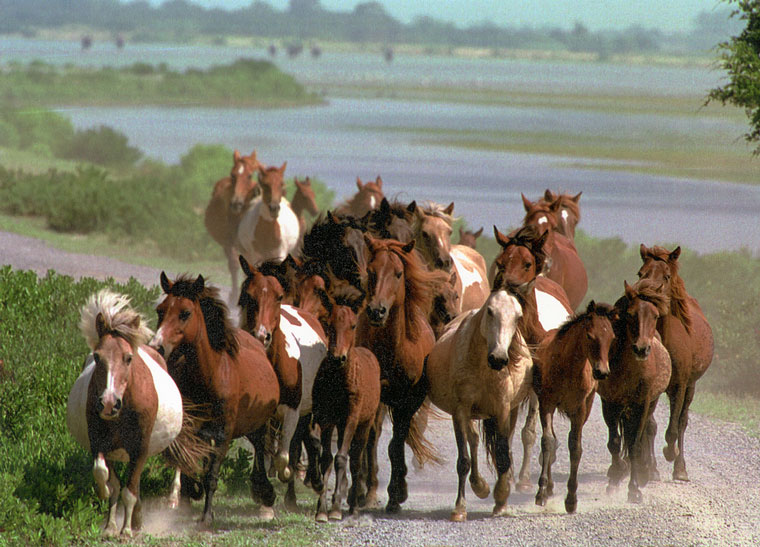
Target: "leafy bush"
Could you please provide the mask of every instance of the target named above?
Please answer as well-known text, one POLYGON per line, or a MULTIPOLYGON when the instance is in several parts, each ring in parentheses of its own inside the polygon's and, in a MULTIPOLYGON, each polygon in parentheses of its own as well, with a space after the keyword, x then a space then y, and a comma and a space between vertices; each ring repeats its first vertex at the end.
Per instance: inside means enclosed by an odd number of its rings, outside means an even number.
POLYGON ((128 138, 123 134, 109 127, 101 125, 96 129, 89 129, 82 131, 78 131, 65 143, 61 145, 60 156, 67 159, 80 160, 104 166, 125 167, 133 166, 142 156, 142 152, 137 148, 128 145, 128 138))

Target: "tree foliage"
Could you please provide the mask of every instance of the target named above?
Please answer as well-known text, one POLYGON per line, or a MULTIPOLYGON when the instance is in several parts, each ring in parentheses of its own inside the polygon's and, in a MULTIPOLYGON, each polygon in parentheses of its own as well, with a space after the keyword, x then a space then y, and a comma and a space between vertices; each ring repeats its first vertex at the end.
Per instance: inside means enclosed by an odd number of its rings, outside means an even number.
POLYGON ((750 127, 744 138, 751 143, 757 143, 753 154, 760 155, 760 0, 725 0, 732 4, 737 4, 731 16, 747 22, 745 28, 737 35, 718 45, 721 67, 727 71, 729 81, 724 85, 711 89, 706 102, 719 101, 724 104, 732 104, 744 109, 749 119, 750 127))

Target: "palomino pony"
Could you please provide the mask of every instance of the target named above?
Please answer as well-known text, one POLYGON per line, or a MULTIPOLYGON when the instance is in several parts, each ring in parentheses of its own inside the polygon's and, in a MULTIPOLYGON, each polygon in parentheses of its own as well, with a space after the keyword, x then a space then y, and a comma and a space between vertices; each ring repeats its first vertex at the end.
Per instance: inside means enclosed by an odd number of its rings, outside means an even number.
MULTIPOLYGON (((424 401, 428 389, 424 373, 424 360, 434 343, 434 335, 426 319, 430 312, 434 287, 448 278, 444 272, 428 271, 417 254, 413 252, 414 240, 406 245, 394 240, 378 240, 365 233, 365 239, 370 255, 368 266, 367 306, 360 316, 357 328, 357 345, 367 348, 375 354, 380 364, 382 385, 381 401, 388 407, 393 424, 393 432, 388 451, 391 467, 391 475, 388 487, 387 512, 397 512, 407 498, 406 467, 404 444, 406 439, 421 464, 436 457, 416 427, 412 427, 412 418, 424 401)), ((367 496, 367 504, 372 503, 372 491, 367 496)))
POLYGON ((128 536, 141 527, 140 478, 147 458, 171 446, 173 453, 188 454, 183 467, 190 473, 197 472, 197 462, 207 455, 202 442, 180 433, 183 428, 183 403, 179 390, 169 375, 163 358, 145 344, 152 335, 141 315, 129 306, 129 298, 104 289, 91 297, 81 310, 80 330, 92 352, 86 357, 85 368, 72 387, 67 404, 67 424, 74 438, 93 455, 95 461, 93 469, 99 498, 109 500, 109 513, 103 532, 109 536, 117 533, 116 511, 120 490, 125 513, 121 534, 128 536), (119 479, 110 465, 111 461, 128 461, 126 487, 122 491, 119 479), (196 463, 187 465, 188 459, 196 463))
POLYGON ((566 193, 557 194, 547 189, 540 201, 549 205, 550 210, 555 211, 557 223, 554 229, 559 233, 574 241, 575 229, 581 218, 579 204, 579 202, 582 192, 580 192, 574 196, 566 193))
POLYGON ((640 280, 633 287, 624 282, 625 294, 614 304, 619 318, 613 322, 615 338, 609 352, 610 376, 598 382, 597 390, 602 401, 602 412, 609 431, 608 449, 612 457, 612 462, 607 474, 609 479, 608 492, 614 490, 625 475, 627 466, 621 456, 621 431, 623 438, 623 448, 630 462, 630 478, 628 488, 628 502, 641 503, 642 496, 639 486, 646 484, 651 477, 656 477, 656 463, 654 459, 653 444, 656 431, 656 423, 653 416, 659 397, 668 386, 671 374, 671 360, 656 331, 658 317, 668 313, 669 303, 668 298, 660 293, 659 285, 650 280, 640 280))
POLYGON ((214 187, 211 198, 205 210, 204 221, 207 231, 211 236, 222 248, 226 256, 233 287, 238 287, 238 268, 237 259, 238 251, 234 248, 236 242, 238 227, 241 217, 253 198, 260 193, 258 182, 252 175, 263 165, 257 160, 255 149, 250 156, 242 156, 236 149, 233 154, 233 165, 229 176, 219 180, 214 187))
POLYGON ((483 226, 478 230, 474 232, 463 229, 461 226, 459 229, 459 240, 458 244, 467 246, 473 249, 477 249, 477 239, 482 235, 483 231, 483 226))
POLYGON ((547 498, 553 494, 553 482, 551 474, 551 465, 556 459, 557 441, 553 425, 554 411, 558 409, 570 419, 571 428, 568 437, 568 445, 570 456, 570 472, 568 480, 565 507, 568 513, 575 512, 577 505, 578 469, 582 453, 582 430, 592 409, 598 381, 606 378, 609 374, 608 354, 614 335, 612 324, 617 318, 615 308, 606 304, 596 304, 592 300, 588 305, 586 311, 548 333, 534 354, 533 387, 538 397, 540 415, 543 433, 541 444, 541 458, 542 468, 536 500, 537 505, 545 506, 547 498))
POLYGON ((298 178, 294 178, 295 191, 291 203, 291 207, 299 222, 299 245, 303 240, 306 230, 306 219, 304 213, 308 212, 312 217, 316 217, 319 213, 319 209, 316 202, 316 198, 309 176, 301 182, 298 178))
POLYGON ((322 455, 320 459, 322 475, 322 485, 316 515, 317 522, 342 519, 341 505, 345 495, 347 481, 346 472, 347 460, 350 459, 351 487, 348 497, 349 512, 354 516, 357 512, 360 486, 364 486, 369 469, 363 469, 362 462, 364 451, 380 405, 380 366, 374 354, 366 348, 355 346, 355 338, 358 316, 363 305, 364 294, 347 282, 333 279, 329 292, 321 292, 322 301, 329 315, 327 329, 329 341, 329 351, 321 364, 314 383, 313 396, 313 421, 322 429, 322 455), (333 429, 338 426, 338 451, 334 460, 336 476, 332 505, 328 514, 326 494, 330 465, 332 461, 331 449, 333 429))
POLYGON ((335 214, 339 216, 351 216, 358 219, 363 217, 369 212, 377 208, 384 197, 382 186, 383 182, 379 174, 374 182, 369 182, 363 183, 359 177, 357 177, 356 185, 358 190, 356 194, 335 209, 335 214))
POLYGON ((462 245, 451 245, 450 238, 452 230, 454 202, 445 208, 436 204, 430 204, 424 208, 416 207, 414 225, 416 240, 419 241, 418 249, 427 262, 429 266, 451 272, 457 272, 454 284, 455 290, 459 297, 459 307, 457 313, 481 307, 490 292, 487 278, 485 260, 475 249, 462 245))
POLYGON ((210 524, 213 519, 212 502, 216 490, 219 470, 233 440, 244 435, 255 447, 255 459, 252 471, 252 496, 262 503, 259 514, 261 518, 270 519, 274 517, 275 492, 266 475, 264 461, 266 426, 276 409, 280 398, 280 390, 277 377, 262 344, 243 330, 233 328, 230 323, 226 306, 219 298, 217 289, 206 285, 202 275, 195 279, 182 275, 172 283, 162 271, 160 280, 165 296, 157 308, 158 330, 149 344, 167 357, 168 370, 185 399, 208 408, 207 421, 198 433, 209 439, 215 446, 203 484, 206 496, 202 518, 203 523, 210 524))
POLYGON ((714 350, 714 344, 712 331, 697 301, 687 293, 682 279, 679 275, 680 246, 671 252, 661 247, 648 248, 642 244, 639 248, 643 264, 638 273, 641 279, 652 279, 662 284, 662 290, 671 299, 668 313, 661 315, 657 327, 663 342, 670 355, 672 363, 672 373, 667 391, 670 404, 670 417, 665 436, 667 445, 663 450, 667 462, 674 461, 673 480, 688 481, 684 453, 684 436, 688 421, 688 411, 694 396, 696 382, 704 373, 712 361, 714 350))
POLYGON ((585 296, 588 285, 586 270, 573 243, 570 239, 556 231, 557 221, 556 211, 552 211, 550 206, 542 202, 532 203, 522 194, 523 202, 526 212, 523 226, 534 224, 540 231, 549 233, 544 247, 549 259, 546 270, 545 275, 562 286, 568 297, 572 309, 577 308, 585 296))
MULTIPOLYGON (((267 261, 282 261, 289 253, 294 252, 299 241, 300 227, 299 221, 284 194, 283 177, 287 162, 280 167, 259 168, 258 177, 262 192, 261 199, 255 202, 245 213, 239 223, 237 234, 237 246, 248 262, 255 265, 267 261)), ((232 291, 238 290, 236 285, 232 291)))
MULTIPOLYGON (((280 386, 280 399, 276 414, 282 425, 281 441, 273 462, 281 481, 289 483, 286 502, 290 508, 296 508, 294 474, 289 466, 291 453, 300 455, 301 442, 308 439, 294 437, 300 420, 312 412, 312 390, 318 369, 327 352, 326 337, 322 328, 314 316, 297 308, 281 303, 284 292, 276 277, 265 275, 254 268, 241 255, 240 263, 246 277, 242 285, 239 304, 241 309, 241 328, 256 337, 266 347, 267 355, 276 373, 280 386)), ((317 453, 315 449, 309 453, 310 464, 315 464, 317 453)), ((292 465, 296 464, 298 457, 293 458, 292 465)))
POLYGON ((519 328, 522 309, 516 296, 504 288, 496 288, 479 309, 467 311, 458 317, 431 350, 426 362, 426 372, 429 383, 429 398, 438 407, 451 415, 458 449, 457 470, 459 477, 458 493, 455 507, 451 515, 451 521, 466 521, 465 481, 471 469, 470 482, 473 490, 481 499, 489 495, 489 488, 478 471, 476 452, 479 439, 474 424, 475 419, 484 420, 485 446, 496 467, 498 478, 494 490, 494 516, 505 514, 510 488, 511 455, 509 445, 513 410, 528 397, 531 390, 532 359, 519 328), (468 445, 473 457, 469 458, 468 445))

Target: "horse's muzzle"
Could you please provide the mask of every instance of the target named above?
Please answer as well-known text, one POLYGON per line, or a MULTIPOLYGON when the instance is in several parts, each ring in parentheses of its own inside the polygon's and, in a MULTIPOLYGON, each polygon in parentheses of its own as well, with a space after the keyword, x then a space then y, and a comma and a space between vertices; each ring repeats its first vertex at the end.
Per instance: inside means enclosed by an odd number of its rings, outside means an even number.
POLYGON ((269 209, 271 216, 276 218, 279 214, 280 210, 280 204, 278 203, 276 204, 271 204, 269 205, 269 209))
POLYGON ((230 202, 230 211, 234 214, 238 214, 242 212, 244 204, 242 201, 238 200, 234 200, 230 202))
POLYGON ((112 405, 110 403, 108 408, 107 408, 102 396, 98 398, 96 405, 96 410, 98 414, 102 419, 107 420, 113 419, 117 418, 119 414, 122 407, 122 402, 121 398, 116 398, 112 405))
POLYGON ((640 347, 634 344, 632 347, 635 356, 637 360, 642 361, 647 359, 651 351, 651 345, 647 345, 643 347, 640 347))
POLYGON ((609 371, 603 371, 595 367, 593 368, 592 369, 592 375, 595 380, 602 380, 606 379, 609 375, 609 371))
POLYGON ((494 370, 499 371, 506 367, 508 363, 508 359, 500 357, 498 357, 493 354, 489 354, 487 359, 489 367, 494 370))
POLYGON ((383 326, 387 317, 387 308, 383 305, 376 307, 368 307, 366 311, 369 321, 372 326, 383 326))
POLYGON ((438 257, 435 261, 435 268, 440 269, 448 271, 450 270, 452 266, 452 262, 450 258, 443 259, 439 258, 438 257))

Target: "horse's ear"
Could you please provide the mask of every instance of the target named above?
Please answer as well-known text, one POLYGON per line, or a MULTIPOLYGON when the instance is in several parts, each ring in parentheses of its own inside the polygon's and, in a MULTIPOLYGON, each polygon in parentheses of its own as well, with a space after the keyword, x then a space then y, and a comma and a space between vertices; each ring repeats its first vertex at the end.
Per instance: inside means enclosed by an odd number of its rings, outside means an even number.
POLYGON ((384 196, 380 203, 380 207, 379 209, 382 214, 386 214, 386 215, 390 214, 390 205, 388 201, 384 196))
POLYGON ((679 245, 677 248, 670 253, 669 252, 668 261, 672 263, 677 261, 680 255, 681 251, 681 247, 679 245))
POLYGON ((649 253, 649 249, 642 243, 640 245, 640 255, 642 259, 642 260, 646 260, 646 258, 649 253))
POLYGON ((571 196, 571 200, 577 204, 579 201, 582 194, 582 191, 576 195, 572 197, 571 196))
POLYGON ((193 284, 193 290, 196 294, 200 294, 204 290, 205 286, 205 281, 202 275, 200 273, 198 277, 196 280, 193 284))
POLYGON ((555 213, 560 210, 561 206, 561 201, 558 199, 549 204, 549 208, 551 212, 555 213))
POLYGON ((625 296, 631 299, 634 295, 634 290, 632 286, 627 283, 627 280, 624 280, 624 286, 625 296))
POLYGON ((402 249, 403 252, 408 254, 409 253, 414 249, 415 245, 415 241, 413 238, 411 241, 403 246, 402 249))
POLYGON ((522 192, 521 196, 524 208, 526 212, 530 212, 532 207, 533 207, 533 203, 529 200, 526 197, 522 192))
POLYGON ((95 319, 95 325, 97 334, 100 339, 109 332, 106 326, 106 322, 103 314, 99 312, 95 319))
POLYGON ((233 153, 233 160, 236 164, 240 159, 240 154, 238 149, 235 149, 233 153))
POLYGON ((474 238, 476 238, 476 239, 482 235, 484 227, 483 229, 482 225, 481 228, 473 234, 474 238))
POLYGON ((586 311, 586 313, 592 313, 595 311, 596 307, 595 301, 593 300, 591 300, 588 304, 586 311))
POLYGON ((287 161, 285 161, 279 169, 280 174, 284 174, 287 165, 287 161))
POLYGON ((257 154, 255 149, 251 152, 250 158, 253 162, 257 162, 257 154))
POLYGON ((378 175, 376 179, 376 183, 379 188, 382 189, 382 185, 383 183, 382 179, 380 175, 378 175))
POLYGON ((253 276, 253 272, 251 267, 249 263, 246 258, 242 255, 239 255, 239 262, 244 273, 247 277, 253 276))
POLYGON ((406 209, 408 213, 414 213, 417 209, 416 199, 408 204, 406 209))
POLYGON ((542 250, 545 244, 549 234, 549 230, 547 230, 536 239, 533 243, 533 250, 537 252, 538 251, 542 250))
POLYGON ((453 201, 442 211, 447 215, 450 216, 453 214, 454 206, 455 205, 453 201))
POLYGON ((450 277, 449 278, 449 282, 452 286, 453 287, 455 285, 457 277, 456 269, 454 268, 451 273, 450 277))
POLYGON ((544 193, 544 200, 549 203, 553 202, 556 198, 556 196, 551 190, 547 188, 544 193))
POLYGON ((160 275, 160 284, 163 290, 166 294, 169 294, 171 289, 172 285, 171 281, 169 280, 164 271, 162 271, 160 275))
POLYGON ((497 242, 502 248, 506 248, 509 244, 509 238, 500 232, 494 224, 493 228, 494 232, 494 236, 497 242))
POLYGON ((310 187, 311 185, 310 177, 308 175, 302 183, 303 186, 310 187))
POLYGON ((329 210, 327 212, 327 219, 330 223, 334 224, 338 224, 340 222, 339 221, 333 213, 329 210))
POLYGON ((360 192, 363 188, 363 184, 360 178, 357 175, 356 184, 358 189, 360 192))

